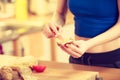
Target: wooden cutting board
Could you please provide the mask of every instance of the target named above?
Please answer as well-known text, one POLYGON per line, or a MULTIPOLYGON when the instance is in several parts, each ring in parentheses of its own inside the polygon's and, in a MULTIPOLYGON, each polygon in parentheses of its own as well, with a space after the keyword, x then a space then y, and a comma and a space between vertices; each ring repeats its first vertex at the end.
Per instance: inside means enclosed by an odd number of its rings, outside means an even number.
POLYGON ((100 77, 99 76, 98 72, 94 72, 84 71, 68 70, 62 69, 56 69, 48 68, 44 71, 46 72, 41 73, 37 73, 37 74, 34 73, 35 76, 39 77, 40 80, 98 80, 96 78, 100 77))
MULTIPOLYGON (((40 78, 37 80, 96 80, 97 77, 99 77, 99 73, 97 72, 85 71, 69 70, 71 69, 66 70, 68 69, 62 69, 64 68, 59 69, 49 68, 49 66, 47 66, 46 70, 44 72, 40 73, 34 73, 36 72, 31 73, 33 74, 33 76, 40 78)), ((2 55, 0 55, 0 67, 5 66, 5 65, 8 66, 16 64, 21 64, 19 65, 23 64, 27 64, 30 65, 38 63, 36 62, 38 61, 34 58, 29 56, 25 57, 17 57, 2 55)))

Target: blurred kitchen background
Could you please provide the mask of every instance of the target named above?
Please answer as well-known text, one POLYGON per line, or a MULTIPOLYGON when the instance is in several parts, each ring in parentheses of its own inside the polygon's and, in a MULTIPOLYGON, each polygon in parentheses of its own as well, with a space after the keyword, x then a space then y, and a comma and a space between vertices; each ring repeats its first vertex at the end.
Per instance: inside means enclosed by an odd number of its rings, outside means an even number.
MULTIPOLYGON (((67 63, 69 55, 64 52, 57 46, 56 41, 55 39, 47 39, 41 32, 42 27, 44 27, 46 23, 50 21, 52 15, 56 7, 56 0, 0 0, 0 42, 2 46, 4 54, 2 55, 9 55, 20 56, 31 55, 41 60, 47 60, 54 61, 63 62, 67 63)), ((68 11, 67 19, 64 31, 62 33, 66 39, 69 38, 74 38, 74 30, 73 15, 68 11)))

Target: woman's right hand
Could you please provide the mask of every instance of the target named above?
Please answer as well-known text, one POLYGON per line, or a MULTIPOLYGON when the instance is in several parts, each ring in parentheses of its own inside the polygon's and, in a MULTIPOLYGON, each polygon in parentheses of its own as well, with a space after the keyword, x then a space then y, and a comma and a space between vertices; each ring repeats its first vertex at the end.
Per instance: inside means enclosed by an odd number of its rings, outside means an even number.
MULTIPOLYGON (((60 36, 60 34, 62 30, 62 26, 64 26, 65 22, 65 12, 60 13, 58 13, 62 11, 59 11, 59 9, 55 11, 50 22, 44 26, 43 30, 42 31, 44 35, 48 38, 51 38, 60 36), (63 15, 63 13, 64 13, 64 14, 63 15)), ((61 3, 61 8, 63 6, 61 3)), ((64 0, 63 1, 64 3, 64 0)), ((61 10, 61 9, 60 8, 60 10, 61 10)), ((64 11, 64 10, 63 9, 63 11, 64 11)))
POLYGON ((49 23, 44 27, 42 31, 44 35, 48 38, 58 37, 56 36, 60 35, 62 27, 59 25, 53 22, 52 22, 50 23, 49 23))

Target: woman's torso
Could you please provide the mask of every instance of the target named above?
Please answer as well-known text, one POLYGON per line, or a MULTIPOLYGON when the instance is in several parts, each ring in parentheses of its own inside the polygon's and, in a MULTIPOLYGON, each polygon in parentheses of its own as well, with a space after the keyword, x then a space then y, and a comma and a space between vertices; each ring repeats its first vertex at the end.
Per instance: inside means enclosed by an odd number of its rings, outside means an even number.
MULTIPOLYGON (((112 41, 101 44, 90 49, 85 52, 94 53, 98 53, 111 51, 116 49, 120 48, 120 38, 119 38, 117 39, 116 39, 112 41)), ((88 38, 80 37, 76 35, 76 37, 75 35, 76 40, 82 39, 80 40, 89 40, 91 38, 88 38)))
MULTIPOLYGON (((75 25, 75 33, 77 37, 75 38, 77 39, 81 39, 86 40, 90 38, 94 37, 104 32, 113 26, 116 22, 118 18, 118 11, 117 4, 117 0, 91 0, 93 1, 89 0, 68 0, 68 6, 70 10, 74 15, 75 25)), ((120 42, 119 39, 115 39, 117 40, 114 40, 110 42, 105 43, 95 47, 88 50, 88 52, 94 52, 92 53, 100 52, 104 52, 113 50, 119 48, 120 46, 118 43, 120 42)))

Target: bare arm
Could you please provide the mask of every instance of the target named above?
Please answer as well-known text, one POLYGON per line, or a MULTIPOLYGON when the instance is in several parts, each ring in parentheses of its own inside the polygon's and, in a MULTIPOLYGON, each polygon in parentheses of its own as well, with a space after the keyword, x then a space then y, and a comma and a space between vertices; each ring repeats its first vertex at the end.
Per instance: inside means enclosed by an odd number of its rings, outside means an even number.
POLYGON ((52 18, 52 19, 54 22, 58 22, 59 25, 63 26, 65 23, 66 14, 67 10, 67 0, 57 0, 57 6, 52 18))
POLYGON ((46 25, 43 29, 42 31, 45 36, 49 38, 51 38, 55 37, 59 35, 60 37, 60 34, 62 27, 65 23, 66 14, 67 10, 67 0, 57 0, 56 8, 54 13, 52 17, 52 21, 51 19, 50 22, 47 24, 46 25))

